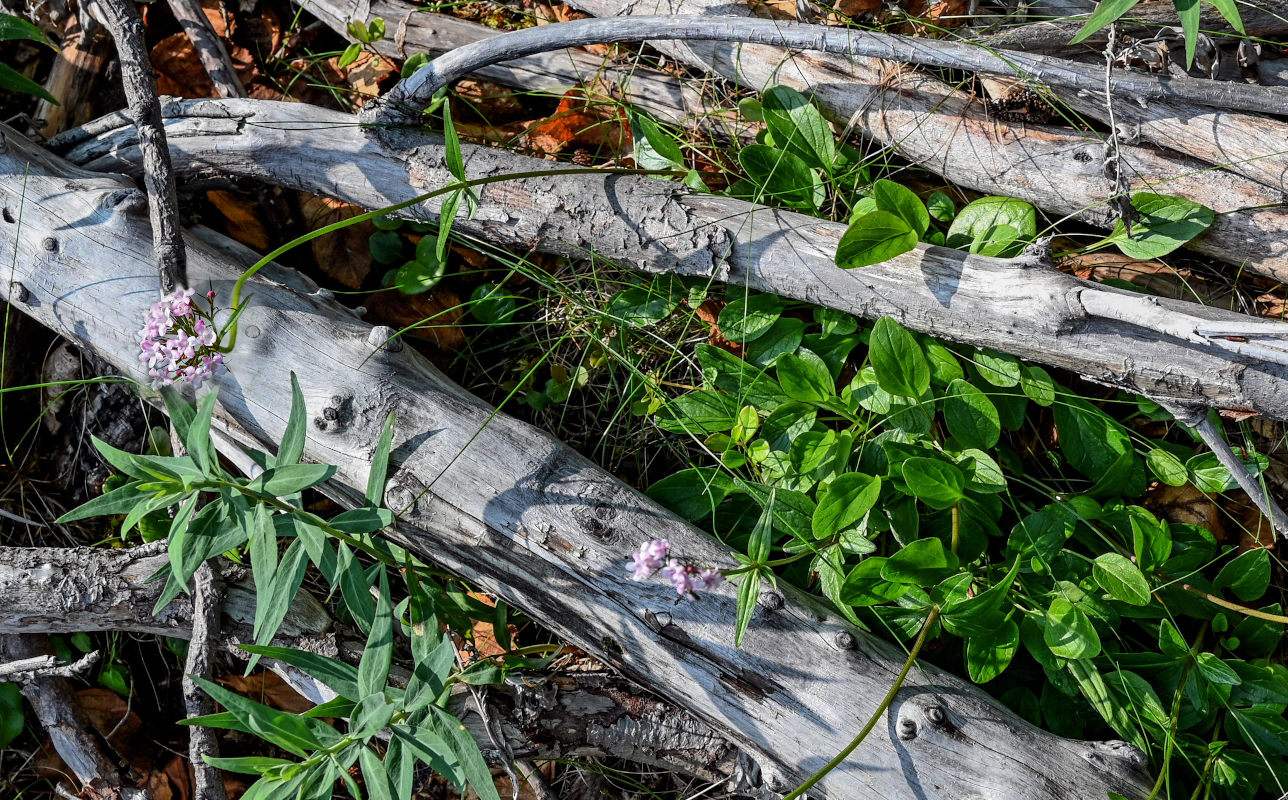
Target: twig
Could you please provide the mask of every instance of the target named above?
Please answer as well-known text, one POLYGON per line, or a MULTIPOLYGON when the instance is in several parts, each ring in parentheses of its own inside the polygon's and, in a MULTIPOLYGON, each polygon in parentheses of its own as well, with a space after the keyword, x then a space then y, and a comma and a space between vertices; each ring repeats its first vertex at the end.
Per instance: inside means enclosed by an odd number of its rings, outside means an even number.
POLYGON ((1109 200, 1109 206, 1113 209, 1115 217, 1123 223, 1126 235, 1131 236, 1134 213, 1134 209, 1130 201, 1130 185, 1123 167, 1119 142, 1120 134, 1114 108, 1114 96, 1112 90, 1112 83, 1117 41, 1117 25, 1110 24, 1105 51, 1104 95, 1108 118, 1109 131, 1103 157, 1102 168, 1105 174, 1113 183, 1113 192, 1109 200))
POLYGON ((1218 429, 1208 417, 1206 408, 1181 404, 1157 398, 1151 398, 1176 418, 1180 422, 1192 428, 1216 456, 1218 460, 1231 474, 1239 485, 1280 535, 1288 538, 1288 517, 1269 493, 1256 479, 1248 468, 1238 457, 1218 429))
POLYGON ((193 45, 217 92, 222 97, 247 97, 246 90, 237 75, 234 66, 222 40, 217 36, 203 10, 196 0, 168 0, 169 7, 193 45))
MULTIPOLYGON (((742 17, 633 16, 628 18, 584 19, 520 30, 461 47, 437 59, 398 84, 382 102, 368 104, 362 116, 366 122, 393 125, 414 123, 437 91, 465 74, 506 60, 569 47, 660 39, 762 44, 941 67, 972 70, 1036 80, 1051 86, 1082 91, 1098 91, 1103 85, 1103 73, 1097 67, 1063 59, 1008 50, 989 51, 973 44, 742 17)), ((1187 102, 1227 110, 1244 110, 1278 114, 1288 105, 1288 89, 1189 78, 1120 72, 1109 81, 1112 92, 1138 101, 1161 100, 1187 102)))
POLYGON ((44 655, 13 661, 0 665, 0 680, 11 682, 18 682, 40 677, 71 677, 79 675, 92 667, 99 659, 100 655, 99 651, 92 651, 71 664, 63 664, 53 655, 44 655))
MULTIPOLYGON (((211 678, 213 656, 220 639, 220 618, 222 606, 223 586, 208 562, 203 562, 194 573, 192 632, 186 659, 182 687, 186 715, 190 718, 214 713, 215 701, 193 682, 193 677, 211 678)), ((218 757, 219 753, 218 743, 213 729, 200 725, 189 726, 190 741, 189 755, 194 774, 194 797, 198 800, 226 800, 226 794, 220 771, 206 762, 204 756, 218 757)))
POLYGON ((132 0, 95 0, 94 8, 98 10, 116 45, 129 112, 138 131, 144 164, 144 184, 147 191, 155 257, 163 296, 186 284, 186 254, 178 212, 174 173, 163 127, 161 109, 154 76, 145 44, 143 24, 132 0))

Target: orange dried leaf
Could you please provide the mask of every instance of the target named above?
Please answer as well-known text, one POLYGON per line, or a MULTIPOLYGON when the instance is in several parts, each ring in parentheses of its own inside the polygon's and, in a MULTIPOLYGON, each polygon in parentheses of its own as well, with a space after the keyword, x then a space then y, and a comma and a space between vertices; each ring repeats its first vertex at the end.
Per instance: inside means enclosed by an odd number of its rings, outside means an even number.
POLYGON ((231 675, 218 679, 218 682, 231 690, 256 701, 280 710, 298 714, 305 712, 314 707, 313 703, 300 695, 272 671, 260 671, 249 676, 231 675))
MULTIPOLYGON (((359 288, 371 272, 373 261, 368 244, 370 238, 377 230, 371 222, 362 222, 338 230, 313 240, 311 245, 315 260, 324 273, 348 288, 359 288)), ((298 192, 300 212, 307 228, 311 231, 364 213, 364 209, 332 199, 298 192)))
POLYGON ((150 60, 157 73, 158 93, 165 95, 172 95, 189 99, 215 97, 214 87, 193 46, 185 34, 177 33, 163 39, 154 46, 150 54, 150 60))
POLYGON ((263 251, 269 248, 270 240, 266 227, 259 218, 257 205, 237 194, 224 190, 211 190, 206 192, 206 199, 214 205, 225 219, 225 228, 230 237, 252 248, 263 251))
POLYGON ((457 323, 464 314, 459 297, 451 290, 439 286, 430 292, 416 295, 407 295, 394 291, 375 292, 365 303, 367 312, 362 319, 370 323, 386 325, 400 331, 411 326, 417 326, 401 334, 431 342, 441 349, 454 350, 463 345, 466 338, 457 323))

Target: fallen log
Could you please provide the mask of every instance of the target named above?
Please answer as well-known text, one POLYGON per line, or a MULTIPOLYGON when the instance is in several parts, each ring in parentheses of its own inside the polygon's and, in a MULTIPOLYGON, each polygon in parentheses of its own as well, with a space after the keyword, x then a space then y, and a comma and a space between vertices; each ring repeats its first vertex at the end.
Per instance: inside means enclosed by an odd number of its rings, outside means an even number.
MULTIPOLYGON (((735 588, 722 586, 698 603, 677 603, 670 586, 627 580, 627 555, 641 540, 666 537, 677 551, 701 563, 731 566, 726 547, 648 500, 544 433, 498 413, 446 379, 411 349, 389 348, 387 334, 358 322, 319 290, 306 295, 259 276, 241 321, 241 346, 217 381, 221 396, 214 426, 230 436, 268 449, 285 431, 289 369, 296 367, 311 421, 304 457, 340 467, 331 489, 338 497, 360 503, 379 431, 390 410, 398 417, 386 504, 404 511, 389 538, 498 595, 624 673, 670 697, 760 759, 769 791, 789 789, 847 743, 858 721, 870 716, 904 660, 902 653, 818 608, 789 587, 765 592, 741 648, 731 646, 735 588)), ((1122 742, 1092 743, 1061 739, 1025 723, 975 686, 925 664, 912 674, 890 707, 886 723, 818 786, 821 797, 1101 799, 1107 791, 1144 798, 1150 785, 1142 754, 1122 742)), ((0 204, 12 234, 0 240, 0 256, 15 266, 0 294, 20 309, 132 375, 140 376, 135 327, 156 292, 141 194, 127 180, 77 170, 5 129, 0 174, 25 177, 0 181, 0 204)), ((239 271, 203 241, 188 239, 190 276, 226 298, 239 271)), ((679 215, 684 209, 655 191, 676 191, 660 181, 605 180, 628 214, 645 199, 656 215, 679 215)), ((963 293, 974 288, 962 271, 992 261, 922 249, 900 263, 903 268, 950 268, 963 293)), ((868 279, 833 269, 849 292, 860 291, 868 279)), ((791 246, 828 233, 826 225, 799 232, 791 246)), ((1281 396, 1285 376, 1244 368, 1276 384, 1281 396)), ((1018 265, 1008 263, 997 276, 1013 283, 1018 265)), ((695 245, 687 266, 699 268, 704 249, 695 245)), ((761 211, 756 221, 773 227, 777 212, 761 211)), ((481 151, 471 154, 476 172, 484 159, 481 151)), ((882 311, 869 294, 869 312, 882 311)))
MULTIPOLYGON (((488 704, 501 709, 500 728, 512 757, 534 759, 616 757, 711 782, 734 780, 741 753, 706 724, 619 677, 601 672, 526 675, 523 680, 485 689, 488 704)), ((0 548, 0 643, 13 633, 34 639, 34 635, 102 631, 190 638, 192 628, 193 600, 182 595, 155 615, 151 613, 164 584, 147 580, 168 562, 164 546, 148 545, 128 549, 86 548, 0 548)), ((364 637, 339 625, 307 591, 296 595, 272 644, 295 648, 357 664, 367 643, 364 637)), ((244 661, 249 656, 239 645, 253 644, 254 584, 245 568, 221 560, 217 570, 230 589, 223 607, 222 649, 244 661)), ((266 658, 265 662, 304 697, 319 703, 331 699, 334 693, 292 666, 266 658)), ((464 684, 452 707, 486 752, 496 749, 481 719, 471 711, 464 684)), ((401 668, 390 676, 403 687, 410 673, 401 668)))
MULTIPOLYGON (((708 74, 719 75, 756 91, 783 82, 814 95, 842 125, 854 121, 869 131, 877 130, 862 120, 872 106, 903 90, 886 82, 900 67, 885 60, 814 53, 795 55, 783 47, 764 44, 739 44, 705 41, 677 42, 658 40, 649 43, 661 51, 708 74)), ((1141 104, 1132 97, 1121 97, 1114 107, 1118 123, 1129 122, 1134 136, 1163 148, 1239 174, 1276 191, 1278 204, 1288 190, 1288 124, 1274 119, 1157 99, 1141 104)), ((599 17, 650 15, 659 13, 719 17, 752 15, 746 4, 712 0, 661 0, 639 4, 616 0, 573 0, 573 6, 599 17)), ((1081 90, 1055 93, 1079 113, 1104 122, 1109 119, 1103 91, 1081 90)), ((1087 69, 1085 65, 1054 59, 1049 62, 1050 69, 1060 75, 1087 69)), ((932 115, 936 106, 922 103, 918 109, 932 115)), ((927 41, 924 51, 932 51, 939 41, 927 41)), ((896 144, 900 138, 880 139, 887 144, 896 144)), ((830 28, 843 39, 847 31, 830 28)))
MULTIPOLYGON (((988 117, 979 101, 931 77, 905 70, 883 75, 838 72, 830 59, 803 55, 815 81, 796 74, 795 62, 759 64, 751 56, 735 68, 753 75, 748 85, 760 87, 779 82, 817 93, 823 106, 842 125, 850 124, 892 147, 903 156, 957 184, 989 194, 1014 196, 1057 215, 1075 217, 1099 227, 1112 227, 1116 219, 1105 201, 1118 191, 1102 169, 1105 147, 1102 137, 1058 127, 1012 124, 988 117)), ((1208 233, 1187 245, 1194 250, 1281 281, 1288 281, 1288 243, 1279 233, 1288 226, 1288 209, 1283 208, 1285 194, 1250 179, 1145 146, 1119 145, 1122 161, 1131 189, 1179 194, 1214 209, 1220 215, 1208 233)), ((305 7, 341 34, 350 19, 366 24, 376 17, 399 20, 398 36, 373 45, 384 55, 400 58, 422 50, 435 54, 498 35, 497 31, 462 20, 430 14, 400 0, 378 0, 372 5, 347 6, 340 0, 311 0, 305 7)), ((693 109, 693 92, 675 77, 632 64, 622 98, 672 124, 702 125, 731 137, 744 138, 751 130, 727 114, 714 115, 693 109), (682 104, 665 98, 686 97, 682 104)), ((591 58, 574 49, 555 54, 513 60, 477 72, 502 84, 529 89, 550 89, 553 75, 558 87, 586 73, 567 69, 562 60, 591 58)), ((853 59, 846 63, 855 71, 870 59, 853 59)))
MULTIPOLYGON (((1078 280, 1036 260, 999 261, 926 245, 886 263, 848 272, 834 267, 835 246, 846 226, 788 212, 754 207, 742 201, 695 194, 674 183, 633 176, 555 176, 479 187, 480 209, 473 219, 457 218, 453 228, 489 246, 542 250, 578 258, 592 252, 638 271, 700 276, 823 305, 865 317, 893 315, 908 327, 942 338, 1000 350, 1082 374, 1095 381, 1179 403, 1254 409, 1274 418, 1288 418, 1288 371, 1281 352, 1264 354, 1256 341, 1237 342, 1223 337, 1258 331, 1275 337, 1288 326, 1174 300, 1150 298, 1078 280), (1087 314, 1088 301, 1097 296, 1118 298, 1137 310, 1109 318, 1087 314), (1194 330, 1228 331, 1217 337, 1196 336, 1194 330)), ((224 100, 171 104, 167 132, 175 163, 184 174, 233 174, 328 196, 371 209, 403 202, 450 182, 440 138, 407 131, 387 131, 373 140, 346 115, 297 104, 224 100)), ((133 129, 119 128, 73 148, 72 158, 97 170, 138 172, 133 129)), ((474 178, 557 166, 493 148, 466 146, 467 173, 474 178)), ((439 200, 429 200, 418 208, 433 219, 439 200)))

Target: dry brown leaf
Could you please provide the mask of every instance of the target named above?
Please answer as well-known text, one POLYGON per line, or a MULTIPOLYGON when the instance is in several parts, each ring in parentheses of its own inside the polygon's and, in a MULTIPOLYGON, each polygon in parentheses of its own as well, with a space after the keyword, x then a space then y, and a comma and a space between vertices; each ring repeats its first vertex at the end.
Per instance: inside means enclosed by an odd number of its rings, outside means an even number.
POLYGON ((624 114, 620 108, 587 100, 584 89, 572 89, 563 96, 554 114, 530 127, 525 136, 528 147, 545 154, 558 154, 571 147, 581 147, 616 155, 628 150, 631 145, 630 129, 624 114))
POLYGON ((709 344, 718 347, 741 357, 743 350, 743 345, 732 342, 725 337, 718 325, 719 315, 725 306, 725 302, 712 299, 707 299, 694 309, 695 315, 709 327, 709 344))
POLYGON ((838 0, 835 6, 835 10, 840 13, 847 16, 857 16, 874 10, 880 8, 883 4, 883 0, 838 0))
MULTIPOLYGON (((467 101, 471 111, 476 113, 493 125, 524 115, 527 111, 510 88, 484 80, 471 79, 459 81, 456 85, 456 96, 467 101)), ((454 112, 454 119, 460 119, 465 115, 454 112)))
POLYGON ((412 325, 418 325, 402 334, 434 343, 438 347, 445 350, 454 350, 463 345, 465 340, 464 334, 457 323, 464 314, 459 297, 449 289, 439 286, 430 292, 416 295, 406 295, 396 291, 378 292, 369 297, 365 304, 367 312, 362 319, 370 323, 386 325, 400 331, 412 325))
MULTIPOLYGON (((370 221, 352 225, 314 239, 311 244, 315 260, 324 273, 344 286, 355 289, 361 287, 372 269, 373 261, 368 244, 370 238, 377 230, 370 221)), ((328 198, 301 192, 297 194, 301 216, 309 231, 365 213, 364 209, 328 198)))
POLYGON ((397 66, 387 58, 364 51, 354 63, 344 68, 338 66, 339 56, 329 58, 320 64, 321 70, 327 82, 333 84, 344 84, 354 90, 349 99, 356 107, 360 107, 379 94, 379 84, 386 79, 398 75, 397 66))
POLYGON ((1059 268, 1086 280, 1099 281, 1110 279, 1126 281, 1157 295, 1174 299, 1201 300, 1207 304, 1222 305, 1229 302, 1229 291, 1195 277, 1189 271, 1176 269, 1160 262, 1135 259, 1115 252, 1103 251, 1095 253, 1073 254, 1059 260, 1059 268))
POLYGON ((208 190, 205 198, 213 204, 224 217, 226 233, 234 239, 252 248, 263 251, 269 249, 270 241, 267 229, 259 217, 257 205, 242 196, 226 190, 208 190))
POLYGON ((1226 532, 1221 513, 1213 499, 1192 484, 1188 483, 1180 488, 1159 483, 1149 491, 1145 499, 1144 506, 1154 512, 1157 516, 1170 522, 1195 525, 1205 528, 1213 533, 1218 542, 1226 540, 1226 532))
POLYGON ((221 0, 200 0, 200 4, 205 15, 216 35, 222 38, 227 38, 229 30, 229 17, 221 0))
POLYGON ((217 682, 244 696, 277 709, 291 713, 300 714, 313 708, 314 704, 294 691, 281 677, 270 671, 264 670, 248 676, 234 675, 219 678, 217 682))
POLYGON ((942 28, 951 28, 963 24, 970 10, 970 0, 940 0, 931 3, 928 9, 928 16, 942 28))
POLYGON ((215 96, 214 87, 192 44, 184 33, 180 32, 164 38, 154 46, 150 54, 150 60, 157 73, 157 87, 160 94, 189 98, 206 98, 215 96))

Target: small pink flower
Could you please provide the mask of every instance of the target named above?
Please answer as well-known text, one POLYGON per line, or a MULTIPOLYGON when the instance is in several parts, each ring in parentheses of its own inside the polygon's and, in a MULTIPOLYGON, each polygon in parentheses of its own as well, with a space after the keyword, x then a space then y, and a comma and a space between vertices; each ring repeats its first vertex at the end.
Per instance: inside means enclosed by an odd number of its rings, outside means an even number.
POLYGON ((637 581, 646 579, 665 564, 665 560, 669 552, 669 543, 666 539, 647 542, 641 546, 640 550, 632 555, 634 572, 632 578, 637 581))
POLYGON ((641 545, 640 550, 632 554, 633 568, 633 579, 639 581, 647 579, 659 570, 668 578, 681 598, 697 599, 697 590, 707 590, 719 585, 725 577, 715 568, 701 568, 695 565, 684 563, 675 558, 669 558, 671 546, 667 540, 654 540, 641 545))
POLYGON ((193 289, 183 289, 175 292, 152 305, 145 314, 144 327, 140 332, 140 361, 146 363, 155 388, 171 385, 177 380, 188 381, 199 387, 223 367, 223 355, 212 349, 219 339, 219 332, 213 322, 215 311, 213 303, 214 291, 209 292, 204 296, 211 302, 207 312, 197 308, 192 301, 193 289))

